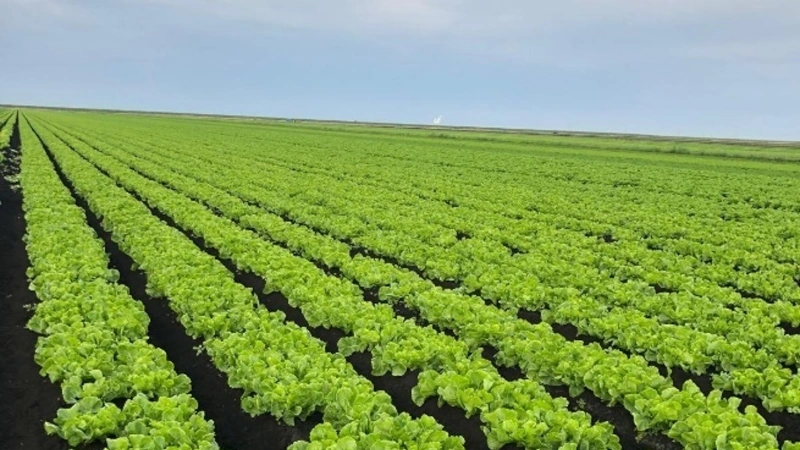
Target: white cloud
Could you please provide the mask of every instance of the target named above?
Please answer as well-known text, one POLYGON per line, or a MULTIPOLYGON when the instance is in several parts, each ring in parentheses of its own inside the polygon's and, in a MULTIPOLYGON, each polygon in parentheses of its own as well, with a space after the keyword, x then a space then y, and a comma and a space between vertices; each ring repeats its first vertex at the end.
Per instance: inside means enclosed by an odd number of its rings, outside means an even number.
POLYGON ((479 32, 514 33, 562 29, 566 27, 610 23, 634 25, 662 24, 668 22, 712 21, 720 18, 741 16, 746 17, 778 14, 780 18, 795 17, 795 22, 800 23, 800 3, 792 0, 563 0, 556 2, 537 0, 497 0, 490 2, 479 0, 301 0, 284 1, 271 0, 146 0, 152 3, 172 5, 184 11, 198 11, 223 17, 271 24, 277 26, 304 27, 319 29, 338 29, 350 31, 418 32, 423 31, 461 35, 479 32))
POLYGON ((696 58, 716 60, 727 62, 734 61, 747 61, 766 64, 791 60, 800 61, 800 36, 796 37, 764 38, 756 40, 734 40, 710 42, 697 45, 687 50, 687 55, 696 58))
MULTIPOLYGON (((195 23, 201 33, 213 24, 215 33, 238 29, 237 24, 250 24, 268 31, 310 33, 320 36, 348 36, 380 43, 398 54, 412 55, 421 48, 434 46, 463 55, 484 58, 488 64, 505 60, 527 63, 539 63, 581 70, 587 67, 661 61, 667 58, 680 58, 698 61, 730 61, 754 65, 781 64, 797 60, 800 43, 800 0, 562 0, 557 2, 536 0, 266 0, 0 0, 10 2, 9 18, 30 28, 46 26, 42 16, 65 22, 95 20, 97 35, 111 34, 127 19, 112 15, 117 5, 130 9, 150 9, 164 22, 195 23), (27 12, 26 16, 18 20, 13 19, 15 10, 27 12)), ((138 30, 143 28, 132 24, 125 29, 138 30)))
POLYGON ((54 18, 60 20, 67 20, 74 22, 85 21, 91 14, 91 9, 81 4, 71 1, 47 0, 4 0, 0 2, 0 7, 3 11, 0 18, 5 19, 13 19, 13 13, 17 13, 42 18, 54 18))
MULTIPOLYGON (((223 20, 231 20, 263 24, 275 27, 294 29, 309 29, 319 31, 342 31, 350 33, 417 32, 427 32, 448 29, 453 19, 452 10, 447 3, 456 3, 427 0, 341 0, 337 1, 307 0, 280 1, 274 0, 144 0, 148 3, 172 7, 184 14, 193 14, 210 15, 223 20)), ((141 0, 116 0, 118 1, 141 2, 141 0)))
MULTIPOLYGON (((420 47, 435 45, 463 54, 486 57, 489 62, 500 60, 550 64, 581 69, 589 65, 613 65, 630 61, 645 61, 668 57, 714 60, 719 57, 716 50, 749 63, 753 56, 769 54, 781 59, 792 56, 791 51, 778 54, 783 41, 800 39, 800 2, 793 0, 564 0, 557 2, 537 0, 337 0, 145 0, 158 7, 168 7, 184 16, 194 14, 213 18, 222 26, 229 21, 255 24, 271 30, 350 36, 379 42, 401 52, 412 53, 420 47), (786 30, 765 40, 760 31, 773 26, 786 30), (729 46, 728 40, 744 42, 738 50, 729 46)), ((141 4, 141 0, 116 0, 141 4)))
POLYGON ((751 20, 764 18, 800 26, 800 2, 792 0, 563 0, 556 2, 540 0, 379 0, 106 0, 101 2, 96 0, 4 0, 9 10, 22 9, 48 15, 72 16, 98 9, 112 10, 115 4, 164 7, 164 13, 183 16, 197 14, 212 17, 223 23, 230 20, 264 24, 278 28, 296 28, 323 31, 342 31, 352 33, 398 33, 413 37, 420 33, 460 37, 485 38, 534 35, 545 32, 568 33, 583 27, 614 26, 636 27, 688 23, 712 23, 731 18, 751 20))

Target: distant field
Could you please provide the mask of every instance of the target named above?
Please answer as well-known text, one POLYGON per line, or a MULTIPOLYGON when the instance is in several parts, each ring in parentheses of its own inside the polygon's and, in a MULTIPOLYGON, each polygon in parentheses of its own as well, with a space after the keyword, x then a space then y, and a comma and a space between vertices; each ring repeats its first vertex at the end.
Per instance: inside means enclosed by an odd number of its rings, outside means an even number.
POLYGON ((800 156, 800 142, 792 141, 729 139, 718 137, 693 137, 663 136, 606 132, 586 132, 559 130, 514 129, 433 125, 301 119, 179 113, 50 108, 34 108, 41 110, 88 113, 129 114, 137 116, 222 120, 264 124, 287 124, 321 130, 332 130, 427 137, 551 145, 599 149, 707 155, 775 160, 797 161, 800 156))
POLYGON ((653 136, 614 134, 599 134, 550 131, 503 130, 459 129, 436 127, 420 127, 408 126, 339 124, 299 121, 295 125, 310 129, 359 133, 428 138, 433 138, 534 145, 538 146, 577 149, 671 153, 707 156, 713 156, 795 162, 800 160, 800 143, 793 142, 732 140, 718 139, 657 137, 653 136))
POLYGON ((0 317, 9 351, 0 364, 19 369, 5 406, 26 413, 8 420, 13 434, 36 434, 44 449, 103 444, 112 450, 140 448, 307 449, 800 449, 800 144, 380 126, 326 122, 27 109, 0 111, 0 147, 3 151, 0 216, 8 242, 0 260, 0 274, 12 288, 0 317))

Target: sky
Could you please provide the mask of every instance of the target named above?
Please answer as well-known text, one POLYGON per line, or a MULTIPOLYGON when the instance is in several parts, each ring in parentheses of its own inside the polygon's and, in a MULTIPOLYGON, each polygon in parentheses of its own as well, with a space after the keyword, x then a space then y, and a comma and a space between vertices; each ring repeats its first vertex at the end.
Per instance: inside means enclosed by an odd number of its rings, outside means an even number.
POLYGON ((432 123, 526 128, 800 140, 800 0, 282 0, 0 0, 0 103, 412 123, 432 123))

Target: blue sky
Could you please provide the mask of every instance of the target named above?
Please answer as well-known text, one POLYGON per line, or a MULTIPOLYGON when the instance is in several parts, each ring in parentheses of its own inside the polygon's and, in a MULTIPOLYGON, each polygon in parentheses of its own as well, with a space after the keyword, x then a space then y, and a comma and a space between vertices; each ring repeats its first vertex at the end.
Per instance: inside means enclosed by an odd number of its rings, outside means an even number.
POLYGON ((423 123, 442 115, 442 124, 495 126, 800 140, 800 1, 790 0, 509 0, 0 0, 0 103, 5 103, 423 123))

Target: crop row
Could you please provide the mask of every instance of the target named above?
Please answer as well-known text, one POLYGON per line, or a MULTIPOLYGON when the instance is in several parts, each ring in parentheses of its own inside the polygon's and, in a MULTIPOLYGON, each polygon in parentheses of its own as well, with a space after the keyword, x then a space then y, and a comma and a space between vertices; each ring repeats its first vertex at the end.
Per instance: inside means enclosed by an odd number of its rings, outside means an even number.
POLYGON ((529 380, 505 381, 487 360, 471 353, 464 344, 429 328, 418 327, 414 322, 395 318, 390 307, 365 302, 356 286, 327 275, 312 264, 260 239, 251 232, 240 229, 228 220, 217 216, 199 205, 135 174, 125 167, 77 142, 71 141, 76 150, 97 164, 124 186, 135 191, 156 208, 171 216, 179 225, 196 234, 228 256, 243 270, 255 273, 267 280, 268 287, 283 292, 291 303, 299 305, 310 324, 337 327, 352 335, 339 342, 340 350, 345 354, 366 350, 371 352, 374 372, 379 375, 389 371, 399 376, 407 370, 423 370, 414 393, 415 401, 421 404, 428 397, 432 396, 464 410, 467 415, 480 414, 490 446, 494 448, 507 443, 519 443, 531 448, 569 445, 589 445, 618 449, 619 443, 608 424, 591 425, 591 419, 586 413, 569 413, 565 399, 552 399, 539 384, 529 380))
MULTIPOLYGON (((654 426, 658 428, 673 423, 669 434, 684 443, 703 442, 708 438, 697 438, 703 433, 718 435, 694 422, 710 413, 719 417, 712 422, 729 426, 756 426, 761 419, 751 410, 743 416, 739 415, 734 404, 720 399, 718 393, 707 399, 690 383, 685 386, 683 391, 678 391, 640 360, 630 359, 619 353, 603 352, 600 348, 561 343, 548 327, 537 327, 519 321, 494 308, 485 306, 480 300, 451 293, 436 291, 433 286, 418 279, 396 284, 391 287, 412 288, 412 297, 419 302, 416 307, 422 310, 420 303, 430 297, 427 310, 421 312, 425 318, 440 316, 430 322, 456 328, 457 333, 468 341, 489 342, 498 346, 512 361, 515 353, 519 354, 521 344, 514 341, 527 333, 538 333, 523 341, 523 347, 534 342, 557 355, 559 361, 576 361, 575 368, 559 367, 559 363, 543 361, 542 367, 536 367, 539 377, 566 382, 571 370, 579 369, 582 362, 597 363, 593 370, 597 378, 582 375, 568 384, 580 389, 587 383, 602 399, 624 401, 626 407, 633 412, 638 424, 644 429, 654 426), (469 324, 461 322, 454 311, 464 311, 463 319, 469 316, 469 324), (614 379, 620 375, 619 370, 637 376, 614 379), (654 411, 673 411, 668 414, 654 417, 654 411), (737 421, 736 417, 749 417, 746 422, 737 421), (637 377, 643 386, 630 382, 637 377), (601 365, 605 371, 596 370, 601 365), (686 427, 686 420, 693 424, 686 427), (547 342, 554 344, 548 348, 547 342), (573 355, 565 355, 572 350, 573 355), (671 403, 674 410, 668 408, 671 403)), ((392 297, 392 290, 385 287, 381 290, 382 297, 392 297)), ((529 374, 537 364, 525 360, 529 374)), ((771 433, 765 429, 759 434, 765 438, 771 433)), ((407 293, 395 292, 398 297, 408 297, 407 293)), ((399 272, 395 276, 402 276, 407 274, 399 272)), ((769 443, 761 442, 768 447, 769 443)))
MULTIPOLYGON (((476 212, 471 206, 452 208, 448 205, 429 202, 408 207, 394 203, 390 209, 402 218, 423 210, 426 223, 425 227, 416 222, 400 231, 418 233, 405 237, 406 241, 419 239, 420 229, 435 234, 433 241, 449 246, 456 242, 454 231, 447 235, 447 228, 432 231, 429 222, 436 222, 467 234, 478 240, 469 247, 463 245, 448 254, 431 245, 423 248, 414 262, 424 261, 426 270, 432 278, 469 277, 469 271, 460 270, 459 259, 480 258, 485 253, 495 254, 505 250, 497 241, 525 249, 535 255, 519 257, 552 261, 562 261, 561 266, 573 267, 579 262, 584 267, 580 277, 551 276, 555 281, 579 281, 581 289, 590 289, 588 293, 612 304, 636 302, 640 310, 661 320, 765 347, 786 363, 795 364, 799 337, 784 336, 774 325, 778 323, 797 325, 800 320, 800 308, 785 300, 769 303, 754 299, 745 298, 730 288, 717 285, 736 285, 737 276, 732 264, 726 265, 700 263, 697 258, 682 257, 666 251, 647 249, 627 239, 610 246, 595 238, 588 238, 582 233, 564 229, 560 222, 549 223, 541 216, 537 216, 538 221, 525 221, 523 226, 517 227, 505 217, 476 212), (648 287, 639 283, 626 285, 614 280, 603 282, 604 277, 612 277, 624 281, 640 281, 672 293, 656 296, 647 295, 648 287), (548 245, 558 241, 563 245, 548 245), (708 281, 700 276, 717 280, 708 281)), ((379 203, 384 206, 393 193, 362 179, 368 194, 380 193, 379 203)), ((736 260, 736 265, 759 264, 748 254, 736 260)), ((334 173, 335 179, 319 179, 318 183, 336 183, 344 174, 334 173)), ((771 291, 781 284, 765 281, 759 284, 771 286, 771 291)), ((402 190, 395 180, 391 180, 393 191, 402 190)), ((290 169, 306 174, 296 163, 290 169)), ((786 273, 787 281, 793 285, 792 274, 786 273)), ((301 190, 314 183, 307 182, 300 185, 301 190)), ((359 190, 345 185, 346 192, 359 190)), ((277 170, 271 165, 262 165, 270 170, 277 170)), ((251 157, 256 160, 262 157, 254 153, 251 157)), ((369 220, 375 220, 370 215, 363 214, 369 220)), ((248 158, 242 165, 251 165, 248 158)), ((297 160, 297 150, 291 156, 297 160)), ((767 272, 773 268, 760 267, 767 272)), ((288 189, 296 189, 294 184, 288 189)))
MULTIPOLYGON (((294 171, 304 164, 316 168, 315 175, 329 174, 344 179, 358 174, 357 184, 382 185, 382 197, 404 199, 411 193, 440 202, 424 202, 424 209, 444 212, 430 218, 434 221, 471 235, 487 235, 503 239, 517 248, 524 247, 530 234, 528 226, 542 222, 598 236, 606 234, 620 240, 665 248, 691 256, 699 252, 704 261, 698 268, 704 267, 713 256, 713 270, 701 270, 699 275, 774 299, 800 298, 800 293, 793 278, 798 275, 796 266, 777 263, 764 255, 778 236, 797 236, 797 214, 754 209, 749 206, 733 206, 722 196, 714 201, 699 201, 683 197, 671 199, 662 193, 653 194, 639 187, 620 193, 606 191, 596 184, 536 182, 522 179, 519 183, 529 185, 527 190, 514 189, 512 180, 480 190, 473 187, 485 184, 485 172, 467 173, 460 172, 458 177, 448 176, 447 169, 437 173, 419 163, 386 164, 387 156, 371 152, 365 163, 361 152, 344 155, 332 152, 333 157, 318 150, 292 146, 291 152, 275 153, 267 156, 271 167, 280 158, 294 171), (661 218, 653 229, 637 229, 665 212, 669 212, 669 218, 661 218), (749 239, 747 247, 736 246, 739 239, 749 239), (531 190, 537 193, 534 199, 524 200, 531 190), (724 251, 715 251, 714 245, 725 244, 724 251), (462 220, 457 219, 462 211, 468 213, 462 220), (627 216, 628 209, 637 216, 627 216), (733 270, 740 266, 747 271, 733 270)), ((245 148, 245 155, 256 160, 265 158, 263 152, 249 151, 245 148)), ((783 245, 779 250, 786 253, 792 249, 783 245)))
MULTIPOLYGON (((624 285, 615 295, 617 308, 609 311, 608 304, 585 297, 569 287, 587 285, 586 279, 593 279, 584 272, 576 273, 574 266, 553 267, 547 258, 525 258, 522 266, 510 263, 515 260, 509 255, 485 252, 490 257, 476 258, 474 253, 459 260, 475 274, 483 274, 482 278, 467 280, 486 297, 513 311, 520 307, 531 309, 551 308, 544 316, 546 320, 576 324, 579 330, 601 337, 626 350, 639 351, 669 366, 677 366, 700 373, 713 364, 725 370, 714 378, 715 386, 763 399, 768 410, 796 409, 800 400, 797 378, 790 369, 782 367, 771 353, 755 349, 744 342, 730 341, 722 337, 677 326, 659 324, 636 309, 647 306, 655 317, 673 312, 689 311, 698 299, 686 298, 660 302, 665 296, 653 296, 653 302, 645 303, 646 298, 634 286, 624 285), (564 285, 547 290, 534 282, 540 273, 549 275, 549 282, 560 280, 564 285)), ((329 209, 318 219, 320 208, 278 198, 279 189, 262 189, 260 178, 245 180, 240 171, 235 177, 232 169, 221 169, 222 164, 214 164, 203 179, 233 191, 244 198, 322 230, 351 237, 348 227, 352 222, 345 205, 329 209)), ((431 245, 426 246, 414 239, 387 241, 392 235, 385 227, 352 239, 356 243, 400 259, 404 256, 421 266, 431 245), (423 255, 419 260, 407 257, 415 249, 423 255)), ((764 324, 759 343, 792 363, 796 363, 797 347, 792 341, 794 337, 783 337, 769 322, 769 317, 759 323, 757 315, 738 314, 738 324, 750 319, 749 325, 764 324)), ((707 326, 725 329, 727 316, 697 320, 707 326)), ((170 157, 157 160, 161 164, 174 167, 179 157, 173 149, 170 157)), ((186 173, 198 164, 187 163, 181 168, 186 173)), ((160 152, 157 148, 147 153, 147 157, 160 152)), ((730 316, 736 314, 725 307, 716 311, 728 311, 730 316)), ((377 208, 368 210, 369 214, 379 214, 377 208)), ((270 177, 273 184, 279 177, 270 177)), ((747 328, 755 333, 758 328, 747 328)), ((566 251, 556 246, 556 251, 566 251)))
MULTIPOLYGON (((710 182, 704 178, 720 176, 713 171, 685 171, 675 175, 683 186, 691 186, 690 195, 676 196, 650 190, 652 183, 667 178, 642 175, 641 166, 605 168, 607 161, 593 161, 595 170, 583 179, 575 179, 575 165, 559 162, 531 166, 524 159, 500 160, 509 166, 517 161, 532 172, 519 177, 504 173, 495 173, 502 182, 488 184, 485 163, 469 171, 451 163, 436 171, 441 154, 432 157, 428 147, 404 146, 401 153, 380 151, 366 146, 353 148, 354 141, 302 139, 303 135, 283 133, 273 136, 278 139, 298 141, 304 145, 290 145, 280 142, 276 148, 286 148, 284 152, 269 152, 270 159, 281 158, 297 166, 298 162, 314 165, 339 176, 343 173, 358 174, 373 181, 381 181, 395 189, 406 188, 438 200, 450 200, 471 208, 480 207, 505 215, 521 226, 532 221, 559 219, 559 225, 591 230, 598 234, 610 231, 619 237, 641 239, 654 245, 672 245, 676 251, 713 252, 712 244, 725 246, 725 252, 715 252, 715 260, 739 262, 746 253, 749 266, 754 258, 764 260, 763 252, 781 252, 781 259, 791 258, 792 247, 768 245, 781 236, 797 236, 797 214, 769 208, 754 209, 750 203, 732 201, 731 191, 751 183, 768 186, 767 194, 784 198, 795 186, 789 178, 746 175, 752 178, 749 183, 710 182), (698 188, 708 187, 712 198, 699 198, 698 188), (552 180, 553 173, 566 170, 561 180, 552 180), (348 148, 349 152, 341 152, 339 148, 348 148), (455 169, 459 177, 450 176, 455 169)), ((764 288, 765 294, 775 296, 775 289, 795 286, 792 280, 779 280, 767 273, 742 273, 741 287, 764 288), (768 282, 759 282, 763 275, 768 282)), ((217 149, 224 141, 223 136, 204 137, 206 145, 217 149)), ((249 147, 246 134, 238 133, 234 144, 246 151, 249 147)), ((482 161, 497 156, 485 151, 478 154, 482 161)), ((247 154, 254 158, 263 158, 265 153, 257 150, 247 154)), ((249 134, 254 147, 262 135, 249 134)), ((463 159, 472 154, 460 151, 458 157, 463 159)))
POLYGON ((307 330, 284 322, 283 314, 269 312, 258 304, 252 292, 234 282, 232 274, 211 256, 202 252, 180 232, 167 226, 151 215, 148 209, 41 127, 37 127, 42 138, 77 191, 103 220, 115 240, 148 276, 148 290, 154 295, 166 297, 190 335, 203 338, 203 346, 219 369, 227 374, 231 386, 244 389, 243 408, 252 414, 269 413, 290 423, 296 418, 304 418, 316 410, 323 413, 324 423, 313 430, 310 439, 329 446, 332 441, 358 441, 359 448, 383 442, 396 442, 402 445, 436 444, 448 448, 461 448, 460 439, 448 436, 429 416, 414 421, 406 414, 398 414, 386 393, 373 391, 371 383, 356 374, 343 357, 326 353, 321 343, 310 336, 307 330))
MULTIPOLYGON (((800 295, 795 280, 799 274, 796 264, 790 264, 793 245, 763 247, 774 240, 770 236, 791 231, 787 224, 796 223, 797 215, 764 216, 772 210, 755 210, 749 206, 734 206, 729 201, 730 182, 724 185, 724 198, 717 193, 713 201, 693 202, 691 198, 679 197, 672 200, 660 193, 652 194, 640 187, 619 193, 620 189, 605 190, 594 181, 537 182, 538 178, 561 168, 557 163, 531 167, 537 178, 510 179, 505 175, 496 183, 487 186, 486 170, 472 171, 459 170, 458 177, 449 176, 446 170, 436 173, 433 165, 401 159, 403 165, 388 163, 401 157, 395 154, 353 146, 353 142, 330 139, 314 141, 299 133, 281 133, 269 137, 299 142, 276 142, 275 151, 264 154, 257 145, 263 134, 242 133, 240 129, 227 127, 227 132, 237 131, 234 142, 223 134, 204 134, 191 147, 218 150, 233 145, 238 150, 225 156, 246 156, 253 161, 268 160, 273 168, 279 158, 290 162, 283 164, 304 178, 309 166, 318 166, 314 174, 332 174, 335 180, 352 178, 353 173, 358 174, 357 181, 371 188, 382 184, 384 201, 393 198, 391 192, 417 195, 432 200, 415 207, 427 212, 426 218, 469 235, 498 240, 516 249, 531 250, 538 242, 530 237, 540 232, 543 223, 550 232, 565 228, 574 231, 570 237, 574 241, 576 233, 592 236, 613 236, 620 244, 600 246, 604 252, 613 252, 624 269, 629 260, 645 267, 647 278, 671 288, 694 284, 692 279, 699 277, 723 285, 723 290, 707 283, 694 288, 695 293, 707 293, 734 301, 741 298, 730 287, 780 302, 776 310, 784 315, 783 322, 797 322, 797 313, 785 302, 800 295), (657 209, 645 211, 644 217, 623 217, 622 225, 607 223, 629 209, 638 212, 648 205, 659 205, 657 209), (757 249, 783 252, 783 264, 770 259, 757 249), (688 239, 689 229, 703 240, 724 242, 724 248, 688 239), (744 216, 750 217, 747 229, 725 229, 731 223, 740 223, 744 216), (645 225, 655 217, 660 217, 654 228, 631 230, 625 227, 645 225), (758 248, 737 246, 739 239, 747 239, 758 248), (707 237, 708 232, 723 235, 720 239, 707 237), (767 229, 773 230, 771 235, 755 235, 767 229), (680 232, 664 232, 667 227, 676 227, 680 232), (719 215, 727 215, 736 220, 720 220, 719 215), (587 220, 586 213, 593 215, 598 220, 587 220), (615 209, 598 213, 603 207, 615 209), (350 151, 337 150, 337 145, 350 151), (684 215, 691 217, 677 222, 684 215), (685 276, 677 277, 676 270, 685 276)), ((161 145, 180 147, 192 138, 186 134, 168 134, 169 129, 154 127, 147 132, 157 135, 161 145)), ((682 185, 692 185, 694 195, 698 186, 719 186, 697 177, 686 179, 690 173, 681 173, 682 185)), ((439 257, 430 263, 440 276, 447 276, 452 265, 439 257)), ((619 171, 597 170, 596 173, 619 177, 619 171)), ((780 178, 759 179, 772 188, 780 178)), ((598 244, 597 240, 579 236, 577 241, 598 244)), ((401 154, 414 154, 415 147, 403 147, 401 154)), ((769 190, 782 195, 792 190, 788 188, 769 190)), ((705 171, 702 177, 717 176, 715 172, 705 171)), ((492 152, 483 152, 480 157, 493 158, 492 152)), ((630 270, 623 273, 629 276, 638 273, 630 270)), ((416 227, 426 231, 427 223, 416 227)))
MULTIPOLYGON (((9 147, 11 143, 11 139, 13 132, 14 126, 17 119, 15 117, 16 113, 13 111, 6 111, 4 112, 0 112, 0 149, 5 149, 9 147)), ((0 160, 2 157, 0 155, 0 160)))
MULTIPOLYGON (((714 283, 753 293, 775 301, 793 298, 797 299, 800 294, 795 281, 799 273, 796 265, 779 263, 752 249, 738 249, 727 240, 723 252, 706 239, 696 240, 687 239, 682 234, 660 235, 630 229, 630 224, 637 224, 636 219, 625 219, 626 227, 607 222, 612 213, 607 213, 596 220, 565 216, 565 212, 591 200, 561 202, 551 207, 514 204, 519 194, 510 190, 505 194, 497 189, 473 190, 469 184, 453 187, 440 180, 449 180, 444 170, 438 177, 417 164, 406 176, 422 173, 434 179, 435 190, 422 186, 423 179, 397 180, 398 169, 381 161, 355 164, 347 160, 334 162, 318 152, 304 155, 303 149, 293 149, 289 158, 281 154, 266 156, 253 151, 247 155, 254 160, 285 167, 303 174, 353 180, 357 184, 378 188, 388 198, 418 197, 426 210, 432 214, 430 220, 468 235, 496 240, 517 251, 535 251, 542 230, 557 234, 569 234, 572 240, 583 241, 604 253, 614 252, 626 261, 668 272, 660 274, 648 273, 648 277, 667 285, 679 285, 691 281, 687 276, 707 279, 714 283), (597 237, 610 237, 621 244, 609 246, 597 237), (674 279, 676 270, 685 276, 681 279, 674 279), (496 198, 511 199, 498 204, 496 198)), ((797 214, 781 213, 774 217, 765 217, 767 212, 741 207, 732 212, 729 204, 708 202, 694 205, 688 213, 696 222, 702 213, 710 216, 701 226, 704 230, 733 236, 753 234, 744 230, 718 230, 728 222, 720 220, 721 215, 739 222, 747 219, 750 227, 760 230, 767 226, 773 226, 777 233, 787 233, 787 224, 798 221, 797 214), (749 215, 740 208, 750 209, 749 215)), ((649 197, 643 194, 641 189, 633 189, 629 195, 617 195, 616 201, 624 200, 623 205, 632 204, 638 208, 651 202, 662 206, 670 202, 661 195, 649 197)), ((574 191, 585 197, 587 193, 575 186, 538 184, 534 187, 542 199, 555 198, 557 192, 574 191)), ((608 201, 599 201, 591 206, 595 209, 608 201)), ((675 199, 682 206, 689 200, 675 199)), ((762 245, 770 240, 763 238, 757 242, 762 245)))
POLYGON ((58 434, 72 446, 103 439, 110 450, 158 447, 216 449, 213 426, 197 408, 197 403, 189 393, 191 385, 186 375, 177 374, 163 351, 150 345, 147 340, 148 319, 141 304, 132 299, 124 287, 116 283, 119 274, 108 268, 108 260, 102 244, 87 225, 82 210, 76 206, 68 190, 60 181, 52 165, 27 124, 23 124, 22 131, 25 147, 22 154, 20 179, 27 225, 26 243, 31 265, 28 274, 39 301, 28 327, 41 335, 36 346, 35 360, 53 383, 60 383, 64 400, 69 406, 61 409, 52 423, 46 423, 46 432, 58 434))

